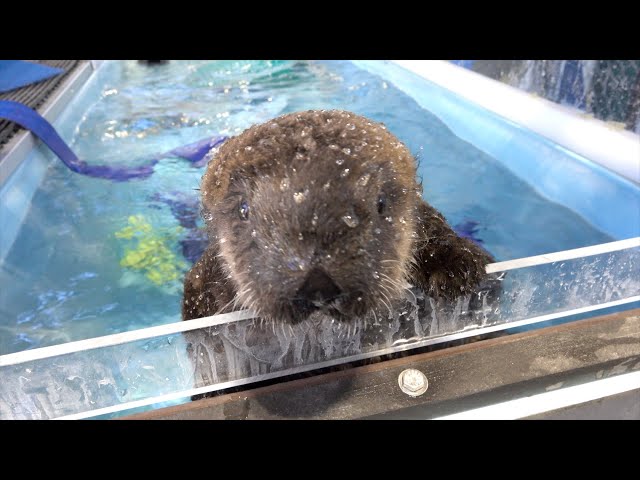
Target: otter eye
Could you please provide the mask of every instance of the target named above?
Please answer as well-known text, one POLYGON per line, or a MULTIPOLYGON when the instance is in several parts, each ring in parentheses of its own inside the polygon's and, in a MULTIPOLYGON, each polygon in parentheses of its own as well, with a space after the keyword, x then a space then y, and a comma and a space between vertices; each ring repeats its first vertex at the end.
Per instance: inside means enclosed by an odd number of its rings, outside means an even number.
POLYGON ((386 207, 386 197, 384 194, 380 194, 377 201, 377 209, 379 214, 383 213, 386 207))
POLYGON ((239 205, 239 210, 238 210, 240 218, 243 220, 248 220, 249 215, 249 211, 250 209, 247 201, 243 200, 242 200, 239 205))

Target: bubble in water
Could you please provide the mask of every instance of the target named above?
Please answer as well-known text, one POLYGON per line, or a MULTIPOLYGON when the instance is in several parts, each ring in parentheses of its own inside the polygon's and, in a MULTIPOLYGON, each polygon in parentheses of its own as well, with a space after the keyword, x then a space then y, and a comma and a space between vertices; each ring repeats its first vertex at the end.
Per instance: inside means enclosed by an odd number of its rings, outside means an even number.
POLYGON ((355 228, 359 223, 359 218, 354 214, 347 214, 341 217, 343 221, 347 226, 351 228, 355 228))
POLYGON ((343 158, 340 158, 336 159, 336 164, 338 165, 342 165, 344 163, 344 159, 343 158))

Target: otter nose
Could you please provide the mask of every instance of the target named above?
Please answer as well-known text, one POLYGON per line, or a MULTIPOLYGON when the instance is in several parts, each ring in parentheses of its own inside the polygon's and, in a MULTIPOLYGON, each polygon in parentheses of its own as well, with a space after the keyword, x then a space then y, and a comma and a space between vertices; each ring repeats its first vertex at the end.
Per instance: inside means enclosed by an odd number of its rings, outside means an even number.
POLYGON ((296 294, 297 299, 305 300, 314 304, 320 303, 321 304, 329 303, 337 298, 341 293, 340 289, 326 272, 319 268, 313 268, 296 294))

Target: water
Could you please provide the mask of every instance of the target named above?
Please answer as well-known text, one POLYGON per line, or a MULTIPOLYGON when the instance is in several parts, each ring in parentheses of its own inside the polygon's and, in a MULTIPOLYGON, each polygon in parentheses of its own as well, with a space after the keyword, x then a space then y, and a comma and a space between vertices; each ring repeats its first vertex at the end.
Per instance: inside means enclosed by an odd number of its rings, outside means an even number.
MULTIPOLYGON (((101 96, 89 105, 70 142, 79 157, 93 164, 137 164, 152 155, 216 134, 234 135, 251 125, 288 112, 317 108, 344 108, 385 123, 418 157, 427 200, 442 212, 452 225, 472 219, 480 224, 479 236, 498 261, 597 244, 613 240, 571 211, 540 196, 532 186, 516 178, 496 160, 455 136, 443 123, 390 84, 345 62, 191 62, 184 61, 153 69, 130 62, 108 64, 101 96)), ((183 253, 184 240, 194 232, 184 224, 202 220, 182 217, 183 227, 176 216, 183 205, 195 202, 203 168, 196 168, 181 159, 164 159, 156 166, 155 173, 146 180, 116 183, 71 173, 58 160, 52 162, 11 251, 0 268, 0 354, 171 322, 180 320, 181 278, 190 265, 183 253)))

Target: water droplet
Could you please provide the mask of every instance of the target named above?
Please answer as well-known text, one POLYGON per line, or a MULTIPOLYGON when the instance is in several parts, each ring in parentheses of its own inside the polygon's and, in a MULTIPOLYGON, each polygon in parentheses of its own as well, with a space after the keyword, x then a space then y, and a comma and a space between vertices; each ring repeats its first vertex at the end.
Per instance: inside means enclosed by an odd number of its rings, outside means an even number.
POLYGON ((348 123, 346 126, 347 129, 350 130, 354 130, 356 128, 354 124, 348 123))
POLYGON ((367 185, 369 180, 370 180, 370 174, 364 174, 357 182, 358 186, 363 187, 367 185))
POLYGON ((400 217, 399 219, 400 223, 405 224, 406 224, 406 221, 404 217, 400 217))
POLYGON ((393 221, 393 218, 390 216, 386 217, 385 216, 385 220, 390 223, 394 222, 393 221))
POLYGON ((336 159, 336 164, 338 165, 342 165, 344 163, 344 159, 340 158, 336 159))
POLYGON ((360 302, 362 301, 362 297, 357 297, 357 301, 360 302))
POLYGON ((349 174, 350 170, 351 169, 346 168, 346 170, 345 168, 341 174, 341 177, 345 177, 349 174))
POLYGON ((342 152, 346 154, 347 155, 349 155, 351 153, 351 149, 346 147, 342 149, 342 152))
POLYGON ((298 204, 299 204, 305 200, 306 198, 306 192, 297 192, 293 194, 294 201, 298 204))
POLYGON ((312 220, 312 222, 311 222, 313 227, 315 227, 317 226, 317 222, 318 218, 317 214, 314 213, 312 220))
POLYGON ((298 240, 302 241, 304 238, 302 233, 299 233, 298 236, 298 240))
POLYGON ((374 271, 373 274, 372 273, 374 279, 379 279, 380 277, 379 273, 376 271, 374 271))
POLYGON ((280 190, 283 191, 287 190, 289 187, 289 179, 287 178, 283 178, 280 184, 280 190))
POLYGON ((325 190, 328 190, 330 187, 330 182, 326 182, 323 186, 324 191, 325 190))
POLYGON ((255 229, 253 231, 252 229, 251 235, 254 239, 257 235, 257 233, 255 229))
POLYGON ((252 146, 246 146, 245 149, 246 151, 250 151, 252 150, 252 146))
POLYGON ((381 233, 381 229, 378 228, 377 227, 374 231, 375 234, 379 234, 381 233))
POLYGON ((347 214, 342 216, 343 221, 347 226, 351 228, 355 228, 359 223, 360 222, 358 217, 354 214, 347 214))
POLYGON ((330 144, 329 147, 329 149, 333 150, 337 150, 340 148, 335 144, 330 144))
POLYGON ((453 272, 449 271, 451 272, 448 272, 449 277, 453 278, 455 276, 453 272))

